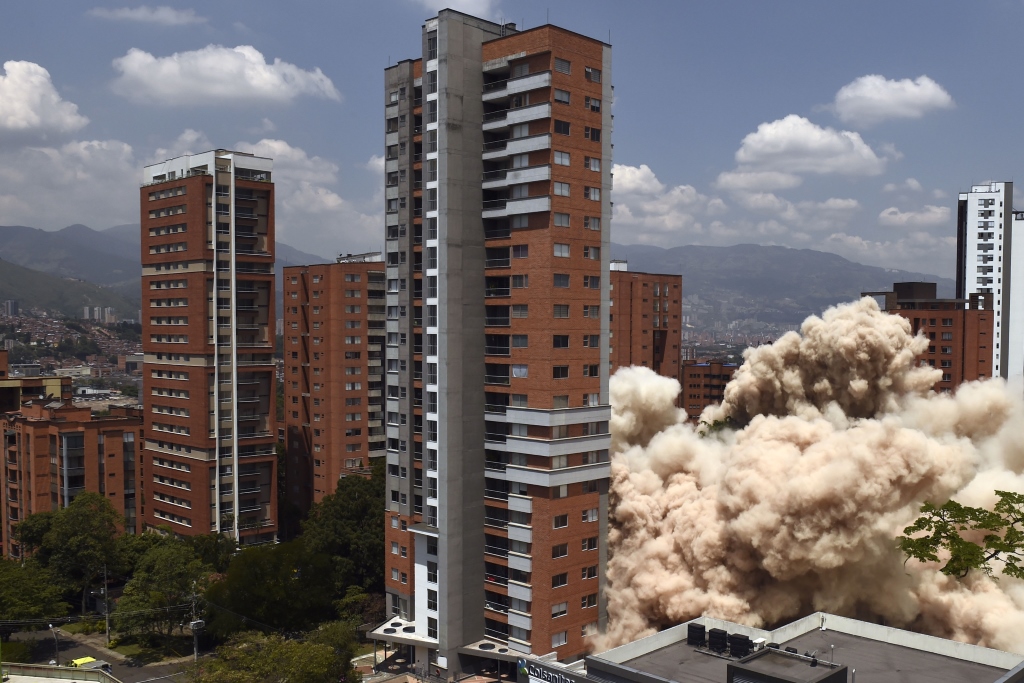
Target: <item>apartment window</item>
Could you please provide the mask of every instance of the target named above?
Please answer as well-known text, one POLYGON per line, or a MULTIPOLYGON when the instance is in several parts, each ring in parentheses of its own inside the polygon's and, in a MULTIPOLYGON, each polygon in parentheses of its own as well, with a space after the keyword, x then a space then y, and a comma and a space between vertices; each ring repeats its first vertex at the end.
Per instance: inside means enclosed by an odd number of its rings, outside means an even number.
POLYGON ((569 304, 554 304, 553 316, 556 318, 569 318, 569 304))
POLYGON ((515 378, 528 378, 528 364, 513 364, 511 367, 511 376, 515 378))
POLYGON ((948 360, 941 360, 940 363, 940 367, 943 368, 951 368, 952 366, 952 361, 948 360))
POLYGON ((553 348, 569 348, 569 335, 553 335, 553 348))
POLYGON ((583 255, 585 259, 600 260, 600 247, 590 246, 584 246, 583 251, 583 255))
POLYGON ((584 157, 584 167, 588 170, 597 172, 601 172, 601 159, 593 157, 584 157))
POLYGON ((565 121, 555 120, 554 123, 554 132, 557 134, 566 135, 566 136, 570 135, 570 123, 565 121))
POLYGON ((942 319, 942 325, 945 326, 952 326, 953 324, 953 319, 951 318, 946 318, 942 319))
POLYGON ((583 316, 587 318, 592 318, 596 319, 600 318, 600 305, 585 305, 583 308, 583 316))
POLYGON ((386 158, 390 160, 397 159, 398 157, 398 145, 391 145, 386 147, 386 158))
POLYGON ((568 517, 567 513, 562 515, 558 515, 553 517, 553 528, 556 529, 564 528, 568 526, 568 517))
MULTIPOLYGON (((583 395, 583 407, 594 406, 599 406, 599 393, 589 393, 583 395)), ((584 464, 594 464, 592 463, 586 462, 586 457, 584 464)), ((593 461, 596 463, 596 459, 593 461)))
POLYGON ((600 201, 601 197, 600 190, 599 188, 588 187, 584 187, 584 198, 594 201, 600 201))
POLYGON ((948 346, 942 346, 941 349, 941 353, 944 354, 952 354, 952 347, 948 346))
POLYGON ((528 335, 518 334, 511 336, 511 344, 512 348, 528 348, 528 335))
POLYGON ((562 543, 564 544, 559 544, 552 547, 552 559, 556 559, 568 556, 568 547, 567 543, 562 543))
POLYGON ((554 151, 554 161, 556 165, 571 166, 571 157, 570 153, 566 152, 558 151, 554 151))
POLYGON ((392 568, 392 580, 397 581, 399 580, 399 572, 397 568, 392 568))
POLYGON ((585 108, 589 109, 594 112, 601 112, 601 100, 596 98, 585 97, 585 108))
POLYGON ((517 78, 525 76, 529 74, 529 63, 522 63, 513 66, 511 70, 511 78, 517 78))
POLYGON ((565 90, 557 89, 556 87, 554 98, 556 102, 560 103, 569 104, 570 102, 570 92, 565 90))
MULTIPOLYGON (((551 457, 551 469, 565 469, 568 465, 568 455, 560 455, 551 457)), ((564 433, 552 434, 557 438, 566 438, 568 433, 564 433)))
POLYGON ((583 510, 582 513, 582 522, 594 522, 598 521, 598 508, 591 508, 593 509, 583 510))
POLYGON ((562 646, 567 643, 567 631, 563 631, 552 635, 551 638, 551 647, 554 648, 562 646))
POLYGON ((590 230, 601 231, 601 222, 600 218, 596 217, 584 217, 584 228, 590 230))
POLYGON ((583 482, 582 485, 582 493, 586 494, 589 493, 594 493, 598 492, 598 481, 594 480, 595 481, 583 482))
POLYGON ((581 577, 584 580, 597 578, 597 564, 592 566, 582 568, 581 577))
POLYGON ((438 622, 436 618, 428 617, 427 621, 428 625, 428 637, 436 639, 438 636, 438 622))
POLYGON ((589 81, 597 83, 601 83, 601 70, 591 67, 585 67, 585 78, 589 81))
MULTIPOLYGON (((570 254, 570 247, 568 244, 558 243, 553 244, 553 255, 556 257, 569 258, 570 254)), ((585 249, 584 257, 589 258, 586 254, 586 246, 585 249)))
POLYGON ((557 499, 566 498, 568 495, 568 485, 562 485, 551 489, 552 498, 557 499))
POLYGON ((428 588, 427 595, 427 609, 430 610, 437 611, 438 608, 437 591, 428 588))
POLYGON ((510 400, 509 405, 512 407, 528 407, 528 400, 527 395, 521 394, 510 394, 510 400))
POLYGON ((514 304, 511 308, 511 318, 528 318, 528 304, 514 304))
POLYGON ((555 58, 555 71, 566 74, 571 74, 571 61, 559 58, 555 58))
POLYGON ((553 275, 553 286, 557 288, 568 288, 570 285, 570 276, 567 274, 559 274, 557 273, 553 275))
POLYGON ((601 128, 585 127, 584 135, 585 139, 591 140, 596 142, 601 140, 601 128))
POLYGON ((528 275, 512 275, 510 280, 511 288, 528 288, 528 275))
POLYGON ((431 583, 438 583, 438 563, 429 561, 427 563, 427 581, 431 583))
POLYGON ((397 555, 399 554, 399 545, 398 543, 393 541, 391 544, 391 553, 397 555))
POLYGON ((562 182, 554 182, 554 194, 557 196, 563 196, 567 197, 570 196, 570 184, 562 182))
POLYGON ((525 214, 519 214, 511 217, 510 222, 510 227, 513 229, 523 229, 529 227, 529 216, 525 214))
POLYGON ((399 96, 398 91, 391 91, 389 94, 389 103, 397 103, 399 99, 399 96))
POLYGON ((554 212, 554 225, 557 227, 570 227, 570 214, 564 213, 554 212))
POLYGON ((595 593, 585 596, 581 596, 581 608, 584 609, 596 607, 597 603, 597 594, 595 593))
POLYGON ((566 586, 568 582, 567 577, 568 577, 567 573, 561 573, 556 575, 552 576, 552 588, 556 588, 566 586))
POLYGON ((557 365, 552 367, 552 379, 564 379, 568 378, 569 374, 569 366, 565 365, 557 365))
POLYGON ((954 335, 950 332, 943 332, 941 335, 941 339, 944 341, 952 341, 954 335))
POLYGON ((518 259, 523 258, 528 258, 528 245, 513 245, 511 251, 511 256, 518 259))
POLYGON ((518 124, 512 127, 510 138, 514 139, 526 137, 530 136, 529 128, 529 124, 518 124))
POLYGON ((583 284, 584 288, 596 289, 600 289, 600 276, 584 275, 583 278, 583 284))
POLYGON ((583 347, 590 348, 598 348, 600 344, 600 335, 583 335, 583 347))
POLYGON ((589 537, 591 538, 582 539, 582 551, 590 551, 597 550, 598 546, 598 537, 589 537))

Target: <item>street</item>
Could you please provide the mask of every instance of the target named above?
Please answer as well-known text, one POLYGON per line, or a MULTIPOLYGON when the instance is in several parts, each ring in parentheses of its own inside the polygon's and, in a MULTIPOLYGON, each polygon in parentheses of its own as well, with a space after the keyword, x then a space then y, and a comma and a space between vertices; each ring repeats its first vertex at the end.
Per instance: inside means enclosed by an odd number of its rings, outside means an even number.
MULTIPOLYGON (((109 662, 112 667, 112 675, 124 683, 140 683, 154 679, 177 683, 184 680, 184 675, 176 675, 184 665, 176 664, 137 666, 115 660, 94 648, 74 641, 62 632, 59 637, 60 649, 60 661, 62 665, 74 659, 89 656, 109 662)), ((12 635, 12 640, 25 640, 36 639, 40 640, 40 646, 37 650, 37 658, 31 663, 44 664, 55 658, 55 643, 50 630, 31 632, 20 632, 12 635)))

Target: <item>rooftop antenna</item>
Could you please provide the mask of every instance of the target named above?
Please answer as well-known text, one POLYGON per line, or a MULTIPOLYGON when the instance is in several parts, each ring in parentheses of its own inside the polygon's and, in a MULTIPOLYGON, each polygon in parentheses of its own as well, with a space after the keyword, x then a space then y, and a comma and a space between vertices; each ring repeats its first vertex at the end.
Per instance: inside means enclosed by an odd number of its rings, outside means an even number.
POLYGON ((550 24, 550 8, 547 8, 546 11, 546 24, 550 24))
POLYGON ((830 665, 831 667, 834 663, 834 651, 835 645, 833 644, 829 647, 831 647, 830 658, 830 665))

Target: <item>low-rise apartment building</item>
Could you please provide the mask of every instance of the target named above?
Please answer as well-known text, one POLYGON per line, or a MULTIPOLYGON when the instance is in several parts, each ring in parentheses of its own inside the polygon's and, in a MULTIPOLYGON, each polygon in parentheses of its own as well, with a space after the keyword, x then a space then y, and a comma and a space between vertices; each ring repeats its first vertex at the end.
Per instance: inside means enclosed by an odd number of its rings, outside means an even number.
POLYGON ((892 292, 869 292, 864 294, 881 299, 883 310, 906 318, 910 323, 914 334, 922 334, 930 340, 927 350, 918 356, 919 362, 941 370, 942 376, 935 386, 936 391, 951 392, 964 382, 992 377, 997 374, 993 361, 995 340, 994 325, 997 315, 994 305, 994 295, 990 292, 977 292, 960 299, 938 299, 936 283, 920 282, 894 283, 892 292))
POLYGON ((664 376, 675 378, 679 376, 680 356, 682 296, 682 275, 629 272, 626 261, 612 261, 610 265, 610 360, 612 374, 620 367, 637 366, 647 367, 664 376))
POLYGON ((23 554, 11 535, 15 526, 29 514, 60 509, 69 505, 76 495, 84 491, 93 491, 104 495, 122 516, 126 533, 137 533, 141 516, 142 467, 136 460, 142 431, 142 414, 137 408, 111 407, 108 415, 94 416, 89 408, 81 408, 64 401, 29 401, 17 411, 0 416, 4 437, 4 477, 0 492, 0 539, 4 556, 18 558, 23 554))

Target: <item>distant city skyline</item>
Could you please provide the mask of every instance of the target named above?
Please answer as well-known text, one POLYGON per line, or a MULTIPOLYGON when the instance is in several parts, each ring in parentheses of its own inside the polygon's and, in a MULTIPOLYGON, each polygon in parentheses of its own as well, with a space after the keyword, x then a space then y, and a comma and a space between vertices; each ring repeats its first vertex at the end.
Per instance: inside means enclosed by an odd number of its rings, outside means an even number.
POLYGON ((325 256, 381 248, 383 241, 383 162, 378 83, 384 67, 403 56, 423 21, 445 5, 482 17, 535 26, 549 20, 615 45, 614 83, 617 89, 613 241, 623 243, 724 245, 749 242, 831 251, 860 262, 952 276, 955 270, 956 193, 987 180, 1013 180, 1022 133, 1012 120, 1019 94, 1002 84, 1001 65, 1014 63, 1014 29, 1024 18, 1024 4, 992 1, 965 6, 951 3, 716 3, 510 2, 506 0, 394 0, 379 3, 210 5, 14 4, 6 7, 0 37, 0 225, 26 225, 53 230, 78 222, 98 229, 139 221, 135 193, 142 164, 223 146, 273 157, 277 168, 279 237, 290 246, 325 256))

